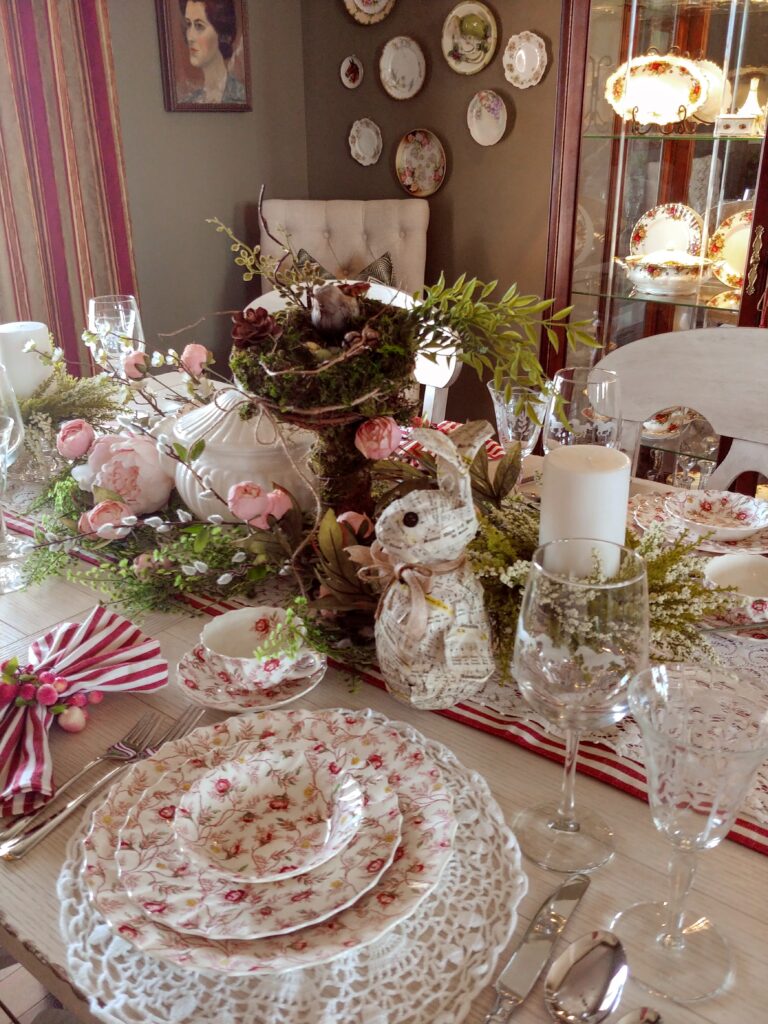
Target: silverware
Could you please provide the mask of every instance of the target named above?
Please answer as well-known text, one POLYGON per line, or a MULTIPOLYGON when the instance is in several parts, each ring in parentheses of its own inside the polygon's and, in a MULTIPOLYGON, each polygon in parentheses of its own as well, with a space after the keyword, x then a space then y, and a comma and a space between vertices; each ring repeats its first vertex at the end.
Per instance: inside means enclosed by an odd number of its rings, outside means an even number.
MULTIPOLYGON (((53 799, 57 798, 100 763, 111 760, 126 762, 134 760, 140 756, 152 734, 158 720, 158 715, 154 712, 147 712, 124 737, 114 743, 103 753, 92 760, 57 788, 53 799)), ((33 826, 36 821, 44 816, 49 807, 45 807, 33 815, 20 818, 7 828, 0 831, 0 844, 33 826)))
POLYGON ((566 879, 543 903, 532 920, 510 960, 497 979, 495 985, 497 996, 495 1005, 485 1020, 485 1024, 504 1024, 528 995, 550 958, 554 947, 566 924, 590 884, 589 876, 582 874, 576 874, 566 879))
MULTIPOLYGON (((127 768, 134 762, 124 762, 109 771, 85 792, 71 799, 59 810, 43 820, 24 829, 19 835, 0 843, 0 857, 7 860, 18 860, 54 830, 78 808, 88 801, 112 779, 127 768)), ((180 719, 162 732, 152 737, 140 755, 141 758, 151 755, 164 743, 178 738, 190 731, 205 712, 197 707, 190 707, 180 719)))
POLYGON ((618 936, 606 931, 594 931, 574 942, 554 961, 546 976, 544 994, 545 1005, 551 1017, 562 1024, 599 1024, 613 1012, 620 1000, 629 972, 625 953, 618 936))

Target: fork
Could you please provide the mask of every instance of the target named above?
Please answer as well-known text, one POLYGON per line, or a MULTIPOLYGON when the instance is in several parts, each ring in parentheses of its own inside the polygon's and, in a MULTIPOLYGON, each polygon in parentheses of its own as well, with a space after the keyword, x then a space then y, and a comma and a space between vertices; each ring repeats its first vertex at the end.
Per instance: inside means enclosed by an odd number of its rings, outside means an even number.
MULTIPOLYGON (((133 726, 125 736, 115 742, 104 752, 93 759, 56 789, 55 798, 63 793, 100 763, 113 760, 123 762, 132 761, 139 757, 151 736, 158 719, 157 712, 148 712, 133 726)), ((36 823, 37 816, 21 818, 0 832, 0 844, 14 837, 36 823)), ((47 808, 43 808, 37 813, 42 814, 47 808)))
POLYGON ((205 712, 198 707, 190 707, 181 718, 158 735, 153 735, 142 751, 131 761, 125 761, 110 770, 86 791, 71 799, 58 811, 39 822, 32 821, 20 834, 0 843, 0 858, 11 860, 19 859, 36 846, 39 842, 53 831, 77 809, 89 800, 106 785, 110 780, 123 771, 134 761, 152 755, 163 743, 179 738, 191 730, 205 712))

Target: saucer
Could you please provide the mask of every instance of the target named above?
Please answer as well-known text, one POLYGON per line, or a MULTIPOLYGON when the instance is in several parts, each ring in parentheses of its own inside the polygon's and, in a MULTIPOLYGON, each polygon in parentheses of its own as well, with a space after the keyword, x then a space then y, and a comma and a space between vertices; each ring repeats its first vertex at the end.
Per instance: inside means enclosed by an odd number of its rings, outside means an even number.
POLYGON ((284 680, 273 688, 257 690, 244 690, 224 680, 210 670, 205 661, 203 646, 199 645, 183 657, 177 666, 176 683, 193 703, 216 710, 233 712, 264 711, 290 703, 314 689, 324 677, 327 667, 325 663, 311 675, 284 680))

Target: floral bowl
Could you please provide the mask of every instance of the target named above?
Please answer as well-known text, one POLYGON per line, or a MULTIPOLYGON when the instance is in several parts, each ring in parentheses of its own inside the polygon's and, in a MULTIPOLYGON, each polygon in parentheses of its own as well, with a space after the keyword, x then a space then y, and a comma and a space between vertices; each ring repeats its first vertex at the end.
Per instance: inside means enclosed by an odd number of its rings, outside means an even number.
POLYGON ((709 534, 711 540, 724 541, 740 541, 768 526, 768 502, 747 496, 724 491, 692 491, 672 495, 664 501, 667 514, 682 522, 689 531, 698 535, 709 534))
POLYGON ((740 624, 749 622, 762 623, 768 622, 768 559, 758 555, 744 554, 731 554, 714 558, 709 562, 705 571, 706 579, 714 586, 731 589, 736 592, 733 606, 724 616, 728 622, 740 624))
POLYGON ((673 250, 663 250, 652 253, 629 255, 623 258, 615 257, 615 262, 625 270, 631 283, 642 291, 664 294, 686 293, 695 290, 703 279, 707 277, 712 261, 707 258, 673 250))
POLYGON ((269 882, 301 874, 318 867, 345 848, 357 833, 364 809, 364 793, 355 777, 340 769, 336 753, 325 748, 317 750, 310 746, 293 748, 280 754, 276 751, 247 754, 204 773, 180 799, 173 825, 178 846, 188 858, 201 866, 239 882, 269 882))

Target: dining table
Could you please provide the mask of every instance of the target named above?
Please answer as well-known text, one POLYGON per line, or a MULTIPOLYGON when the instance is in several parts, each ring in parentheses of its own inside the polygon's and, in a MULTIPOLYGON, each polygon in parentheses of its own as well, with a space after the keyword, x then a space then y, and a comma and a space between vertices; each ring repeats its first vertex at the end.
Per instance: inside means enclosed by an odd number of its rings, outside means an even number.
MULTIPOLYGON (((636 1007, 651 1006, 660 1011, 665 1024, 753 1024, 768 1019, 768 851, 729 839, 700 856, 689 905, 715 921, 732 946, 735 969, 729 985, 719 995, 696 1004, 680 1005, 650 994, 630 977, 619 1006, 606 1020, 611 1024, 636 1007)), ((427 739, 446 746, 470 773, 480 773, 513 833, 515 813, 525 807, 557 798, 563 772, 556 751, 519 735, 516 743, 478 709, 471 715, 434 713, 405 705, 371 682, 334 661, 319 686, 289 706, 298 711, 331 708, 370 709, 394 721, 406 723, 427 739)), ((27 968, 79 1021, 139 1021, 128 998, 121 1010, 105 1012, 98 992, 86 990, 74 979, 60 921, 61 907, 57 883, 71 836, 83 833, 83 811, 72 816, 19 861, 0 861, 0 946, 27 968)), ((555 952, 595 929, 609 929, 615 914, 641 899, 665 899, 668 889, 669 846, 655 828, 647 805, 625 786, 611 784, 605 773, 594 771, 578 778, 579 805, 598 808, 615 830, 616 853, 610 861, 593 872, 589 888, 567 924, 555 952)), ((92 710, 84 732, 69 735, 54 726, 50 739, 57 780, 65 780, 126 732, 149 709, 171 724, 190 704, 182 688, 173 683, 157 691, 112 694, 92 710)), ((0 660, 25 655, 29 642, 58 623, 82 619, 101 598, 96 589, 54 577, 42 584, 0 597, 0 660)), ((522 898, 516 907, 502 904, 494 908, 509 940, 505 950, 478 950, 471 975, 474 995, 469 1006, 457 999, 454 1020, 482 1024, 494 1002, 493 982, 542 902, 564 878, 522 858, 520 864, 522 898)), ((148 613, 134 619, 145 633, 158 640, 173 677, 177 663, 196 643, 208 614, 181 605, 169 611, 148 613)), ((403 990, 398 1021, 431 1024, 423 992, 441 989, 441 959, 436 955, 434 965, 414 992, 403 990)), ((551 1019, 545 1005, 541 977, 523 1004, 514 1013, 515 1024, 542 1024, 551 1019)), ((305 1010, 281 1017, 284 1024, 312 1024, 326 1018, 305 1010)), ((227 714, 206 709, 200 724, 207 725, 226 720, 227 714)), ((386 1024, 388 1018, 376 1013, 374 992, 371 1012, 358 1019, 386 1024)), ((474 926, 457 915, 452 927, 459 933, 474 926)), ((652 491, 656 485, 636 480, 632 489, 652 491)), ((506 855, 521 858, 512 838, 506 855)), ((177 1019, 196 1023, 193 1008, 177 1019)), ((301 989, 302 970, 292 972, 293 983, 301 989)), ((390 954, 386 936, 379 955, 384 959, 390 954)), ((534 456, 525 464, 528 473, 538 465, 534 456)), ((107 985, 112 964, 101 965, 107 985)), ((91 785, 101 768, 83 782, 91 785)))

